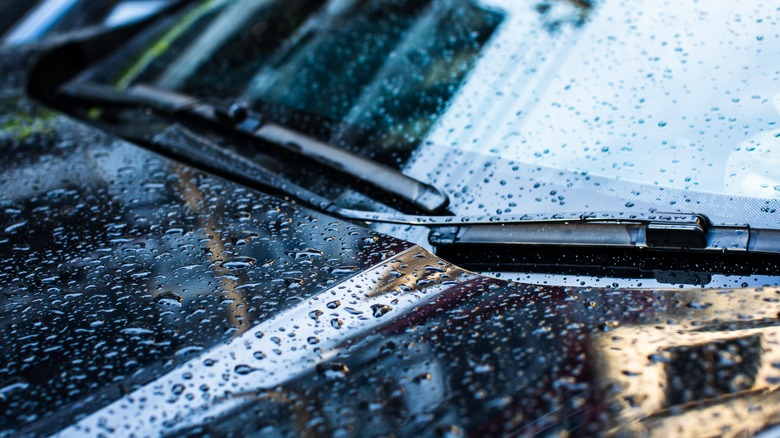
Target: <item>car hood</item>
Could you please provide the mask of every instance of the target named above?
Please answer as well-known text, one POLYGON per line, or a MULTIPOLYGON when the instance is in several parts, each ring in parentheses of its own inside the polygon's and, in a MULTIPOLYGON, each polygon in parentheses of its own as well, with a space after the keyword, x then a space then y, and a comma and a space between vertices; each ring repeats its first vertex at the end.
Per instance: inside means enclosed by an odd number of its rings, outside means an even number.
POLYGON ((779 352, 772 348, 780 335, 778 289, 623 290, 614 288, 563 288, 507 282, 470 273, 432 255, 420 247, 295 205, 169 160, 43 107, 26 96, 22 87, 36 54, 18 47, 0 55, 0 70, 7 81, 0 93, 0 146, 5 157, 0 166, 0 398, 0 436, 23 434, 99 435, 347 433, 522 435, 567 431, 573 433, 733 434, 758 431, 778 421, 779 352))

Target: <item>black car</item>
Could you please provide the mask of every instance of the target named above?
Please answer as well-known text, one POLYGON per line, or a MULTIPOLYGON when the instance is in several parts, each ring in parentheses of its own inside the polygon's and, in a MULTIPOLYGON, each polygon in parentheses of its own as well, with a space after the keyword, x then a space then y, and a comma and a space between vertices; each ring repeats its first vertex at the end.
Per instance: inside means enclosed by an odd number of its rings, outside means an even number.
POLYGON ((0 166, 0 436, 57 434, 62 436, 435 435, 776 435, 779 418, 780 231, 780 65, 776 7, 770 3, 626 4, 617 1, 417 0, 206 0, 193 2, 161 2, 141 18, 115 24, 105 18, 0 48, 0 144, 5 158, 0 166))

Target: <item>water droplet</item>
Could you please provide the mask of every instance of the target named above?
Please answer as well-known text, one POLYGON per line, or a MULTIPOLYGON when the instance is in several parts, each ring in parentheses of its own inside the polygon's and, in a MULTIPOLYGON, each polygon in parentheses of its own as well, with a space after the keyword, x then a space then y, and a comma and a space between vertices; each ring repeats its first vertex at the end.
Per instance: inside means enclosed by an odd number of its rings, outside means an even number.
POLYGON ((256 371, 256 369, 248 365, 242 364, 240 364, 235 366, 234 371, 237 374, 242 375, 246 375, 254 371, 256 371))
POLYGON ((10 234, 11 233, 23 227, 27 224, 27 221, 22 221, 15 224, 10 225, 5 228, 5 232, 10 234))
POLYGON ((170 306, 177 307, 181 307, 183 302, 183 297, 180 295, 170 291, 164 291, 154 297, 153 301, 160 305, 170 306))
POLYGON ((234 243, 238 246, 245 245, 249 243, 253 240, 259 237, 259 235, 257 232, 249 231, 243 231, 234 239, 234 243))
POLYGON ((330 378, 340 378, 345 376, 349 371, 349 369, 346 364, 335 362, 318 363, 316 368, 319 373, 324 375, 330 378))
POLYGON ((241 211, 235 214, 236 219, 240 221, 248 221, 251 217, 251 213, 245 211, 241 211))
POLYGON ((375 304, 371 306, 371 311, 372 309, 373 316, 377 318, 382 316, 392 310, 392 307, 388 305, 384 304, 375 304))
POLYGON ((151 330, 146 328, 138 327, 128 327, 121 330, 119 331, 123 334, 128 335, 150 335, 155 333, 151 330))
POLYGON ((254 265, 257 260, 251 257, 237 256, 228 261, 222 263, 222 267, 226 269, 236 270, 247 269, 254 265))
POLYGON ((426 372, 427 373, 423 373, 416 376, 412 379, 414 383, 421 383, 425 381, 430 381, 432 378, 431 374, 426 372))
POLYGON ((360 269, 356 266, 343 266, 341 267, 333 268, 330 272, 334 275, 345 275, 353 273, 358 271, 360 269))
POLYGON ((306 259, 318 257, 322 256, 323 252, 322 251, 310 248, 308 248, 303 250, 294 252, 292 255, 293 258, 297 260, 302 259, 306 259))
POLYGON ((0 400, 6 397, 10 394, 17 391, 21 391, 27 389, 30 385, 22 379, 18 377, 16 377, 4 382, 0 384, 0 400))
POLYGON ((459 438, 464 436, 465 434, 462 428, 456 425, 448 425, 439 425, 436 429, 436 435, 443 438, 459 438))
POLYGON ((477 374, 484 374, 491 373, 494 369, 492 365, 486 364, 479 364, 475 366, 474 367, 474 372, 477 374))
POLYGON ((711 304, 709 303, 695 302, 695 301, 687 304, 687 308, 688 307, 695 309, 703 309, 707 308, 711 306, 711 304))
POLYGON ((602 331, 606 332, 611 331, 617 328, 621 325, 619 321, 606 321, 599 325, 599 329, 602 331))

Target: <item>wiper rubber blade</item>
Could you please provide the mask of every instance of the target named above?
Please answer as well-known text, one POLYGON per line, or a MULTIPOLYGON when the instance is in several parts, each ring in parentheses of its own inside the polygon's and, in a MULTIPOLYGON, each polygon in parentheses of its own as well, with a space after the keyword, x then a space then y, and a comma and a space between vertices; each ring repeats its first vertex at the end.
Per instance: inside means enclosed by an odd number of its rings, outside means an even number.
POLYGON ((238 104, 224 106, 191 96, 146 85, 136 85, 122 91, 103 84, 87 82, 72 82, 61 87, 61 96, 71 101, 105 107, 142 107, 166 115, 185 118, 199 122, 204 122, 218 129, 275 145, 286 152, 306 159, 369 185, 376 190, 388 194, 391 198, 413 206, 422 213, 434 215, 445 213, 450 200, 445 192, 429 184, 417 180, 398 171, 359 155, 326 143, 282 125, 264 121, 261 115, 254 113, 246 107, 238 104))
POLYGON ((665 283, 707 284, 710 274, 737 275, 773 275, 780 265, 780 230, 739 225, 713 224, 702 214, 655 213, 632 216, 602 213, 577 218, 468 223, 461 221, 448 226, 439 224, 431 227, 429 241, 438 256, 467 269, 482 271, 531 272, 640 278, 649 277, 665 283))
POLYGON ((576 218, 503 221, 496 220, 471 223, 459 221, 449 226, 440 222, 433 227, 429 240, 435 246, 497 245, 501 246, 544 245, 571 247, 577 246, 586 247, 621 246, 663 251, 673 250, 731 252, 780 253, 780 230, 769 228, 757 228, 744 224, 714 224, 703 214, 662 213, 629 215, 616 215, 609 217, 607 213, 576 218))

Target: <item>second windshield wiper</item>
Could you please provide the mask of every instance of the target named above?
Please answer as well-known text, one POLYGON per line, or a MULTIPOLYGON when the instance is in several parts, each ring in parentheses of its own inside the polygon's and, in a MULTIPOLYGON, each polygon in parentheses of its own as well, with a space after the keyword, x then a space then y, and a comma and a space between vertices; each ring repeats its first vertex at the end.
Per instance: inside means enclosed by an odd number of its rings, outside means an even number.
POLYGON ((208 124, 217 129, 233 134, 241 134, 279 147, 286 153, 301 157, 369 185, 376 191, 384 192, 393 199, 412 206, 423 214, 444 214, 449 203, 447 194, 434 186, 417 180, 369 159, 326 143, 282 125, 264 121, 261 115, 254 113, 245 106, 238 104, 224 106, 191 96, 145 85, 136 85, 125 90, 119 90, 109 86, 91 82, 72 82, 61 88, 60 95, 70 102, 105 107, 134 107, 147 108, 161 114, 208 124))

